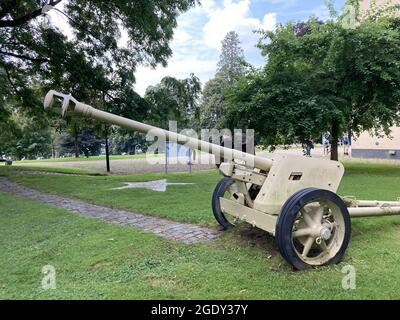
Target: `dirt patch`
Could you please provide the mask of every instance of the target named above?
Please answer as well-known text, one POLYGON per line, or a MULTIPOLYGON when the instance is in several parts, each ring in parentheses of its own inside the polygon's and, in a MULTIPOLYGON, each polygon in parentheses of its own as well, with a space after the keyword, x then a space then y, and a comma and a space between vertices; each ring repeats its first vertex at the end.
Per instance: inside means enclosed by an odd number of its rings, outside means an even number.
POLYGON ((235 235, 239 236, 239 239, 244 242, 248 245, 256 248, 263 251, 267 251, 271 258, 279 254, 275 241, 275 238, 270 234, 265 231, 258 228, 252 226, 246 223, 241 223, 235 231, 235 235))

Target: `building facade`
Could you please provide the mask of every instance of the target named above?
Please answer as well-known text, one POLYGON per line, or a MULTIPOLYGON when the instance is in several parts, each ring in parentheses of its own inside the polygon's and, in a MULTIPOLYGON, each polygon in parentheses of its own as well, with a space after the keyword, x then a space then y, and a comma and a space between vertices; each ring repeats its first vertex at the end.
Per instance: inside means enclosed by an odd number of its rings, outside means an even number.
POLYGON ((360 3, 360 10, 364 12, 370 9, 372 5, 380 6, 384 6, 390 4, 396 4, 400 3, 400 1, 396 0, 361 0, 360 3))
MULTIPOLYGON (((373 136, 366 132, 362 133, 359 137, 354 137, 352 147, 352 156, 358 158, 392 159, 400 160, 400 127, 393 127, 389 137, 379 137, 373 136)), ((365 12, 375 3, 378 6, 383 6, 389 4, 400 4, 400 0, 363 0, 360 4, 360 9, 365 12)))

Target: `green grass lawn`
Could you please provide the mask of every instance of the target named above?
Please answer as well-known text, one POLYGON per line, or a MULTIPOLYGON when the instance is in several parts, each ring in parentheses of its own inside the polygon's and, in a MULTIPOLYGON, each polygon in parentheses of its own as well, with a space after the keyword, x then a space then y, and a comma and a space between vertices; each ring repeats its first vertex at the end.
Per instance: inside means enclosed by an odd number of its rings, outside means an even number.
MULTIPOLYGON (((78 158, 74 157, 56 158, 45 159, 39 160, 31 160, 13 161, 14 164, 26 164, 42 162, 63 162, 84 161, 88 161, 105 160, 107 156, 98 156, 82 157, 82 156, 78 158)), ((138 154, 136 155, 112 155, 110 156, 110 160, 132 159, 137 159, 144 158, 148 155, 144 154, 138 154)), ((166 156, 163 154, 155 154, 150 156, 154 157, 157 157, 166 156)))
MULTIPOLYGON (((72 213, 35 202, 0 193, 0 233, 2 237, 0 244, 0 298, 6 299, 23 298, 101 299, 105 298, 184 299, 307 299, 332 299, 379 298, 400 299, 400 272, 398 265, 400 261, 400 217, 354 220, 350 245, 343 262, 339 265, 301 272, 293 272, 276 251, 274 239, 245 225, 223 234, 217 241, 193 245, 167 240, 131 227, 118 226, 94 219, 82 217, 72 213), (57 271, 57 289, 45 291, 40 287, 42 277, 41 268, 49 264, 54 265, 57 271), (357 289, 348 291, 341 288, 342 276, 341 269, 349 263, 356 268, 357 289)), ((0 174, 9 175, 11 179, 42 190, 85 199, 89 201, 124 208, 130 208, 176 220, 215 226, 210 207, 210 199, 213 188, 220 177, 215 171, 198 172, 191 174, 170 174, 166 176, 169 181, 194 183, 193 185, 169 186, 165 194, 143 189, 110 190, 123 182, 152 180, 165 178, 164 174, 147 174, 120 176, 53 176, 49 175, 17 174, 1 167, 0 174)), ((394 199, 400 196, 400 167, 382 165, 346 163, 347 171, 339 193, 367 199, 394 199)))

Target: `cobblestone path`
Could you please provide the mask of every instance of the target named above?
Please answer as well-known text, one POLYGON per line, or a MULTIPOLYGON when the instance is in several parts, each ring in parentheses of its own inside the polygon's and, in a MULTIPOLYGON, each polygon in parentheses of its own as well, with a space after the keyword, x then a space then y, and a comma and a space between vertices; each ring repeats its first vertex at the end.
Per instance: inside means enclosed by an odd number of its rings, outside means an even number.
POLYGON ((117 209, 91 204, 81 200, 77 200, 43 192, 23 186, 10 180, 5 177, 0 177, 0 191, 14 194, 23 197, 28 198, 58 207, 76 213, 86 216, 92 217, 107 221, 114 224, 126 225, 138 228, 145 231, 150 232, 165 238, 184 242, 188 244, 209 241, 217 238, 220 232, 208 228, 186 223, 175 222, 165 219, 148 216, 143 214, 125 210, 117 209))

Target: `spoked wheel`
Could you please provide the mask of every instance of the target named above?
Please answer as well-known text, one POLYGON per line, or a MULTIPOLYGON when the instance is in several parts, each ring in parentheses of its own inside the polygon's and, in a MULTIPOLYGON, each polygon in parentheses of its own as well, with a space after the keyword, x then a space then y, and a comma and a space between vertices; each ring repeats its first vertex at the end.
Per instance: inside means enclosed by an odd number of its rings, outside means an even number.
POLYGON ((214 191, 212 198, 212 207, 213 213, 215 218, 218 222, 223 228, 225 230, 235 225, 234 217, 227 216, 222 212, 220 202, 220 198, 226 198, 232 200, 236 200, 237 186, 234 180, 229 177, 224 177, 217 185, 214 191))
POLYGON ((279 250, 284 259, 296 269, 301 270, 314 266, 319 266, 338 263, 342 258, 347 248, 350 239, 351 227, 350 216, 346 206, 340 197, 330 191, 310 188, 301 190, 295 194, 285 203, 280 214, 276 228, 276 238, 279 250))

